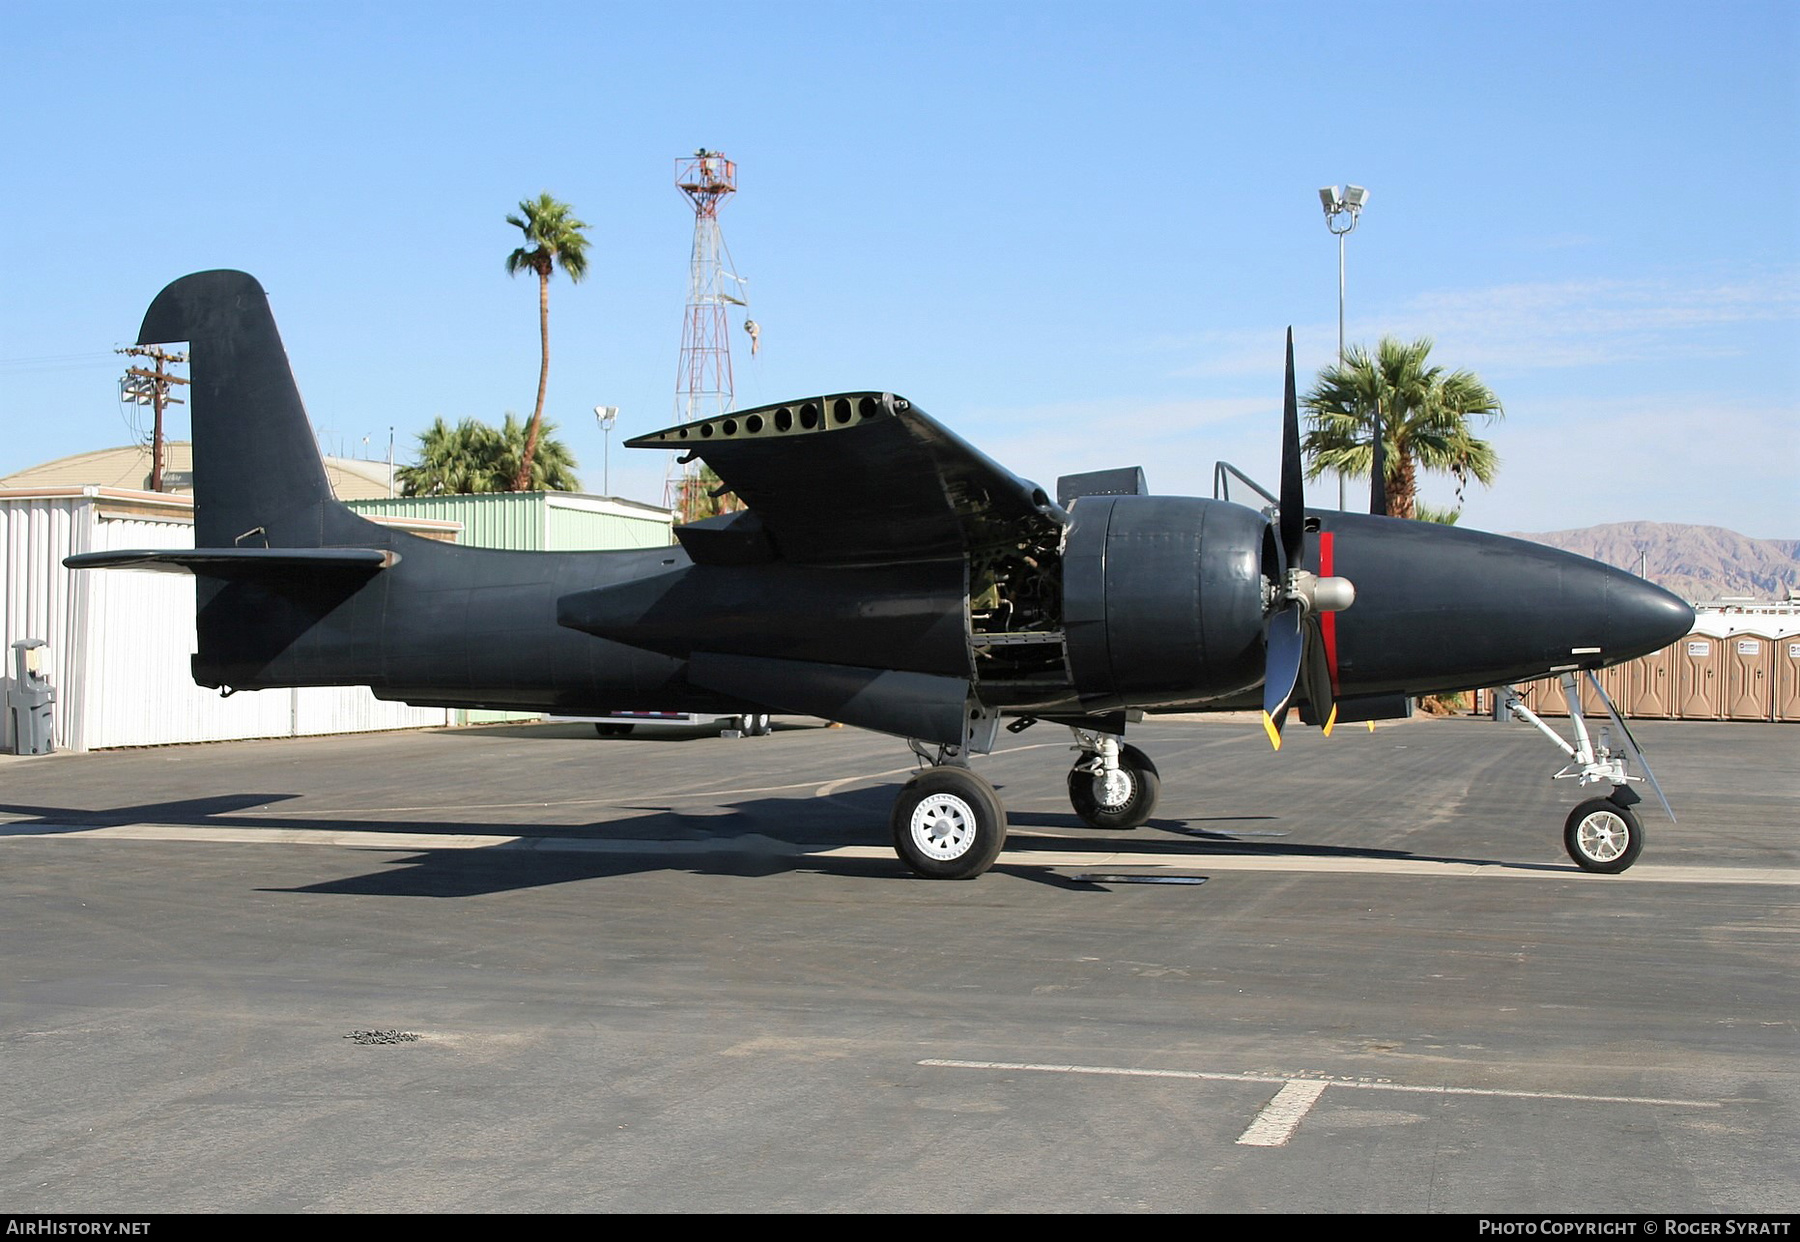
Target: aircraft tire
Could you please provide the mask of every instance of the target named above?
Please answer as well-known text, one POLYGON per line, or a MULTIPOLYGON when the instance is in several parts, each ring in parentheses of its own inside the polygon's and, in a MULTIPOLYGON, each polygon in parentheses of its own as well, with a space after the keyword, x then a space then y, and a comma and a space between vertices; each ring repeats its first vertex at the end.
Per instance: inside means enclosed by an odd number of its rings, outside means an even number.
POLYGON ((1104 805, 1099 801, 1092 773, 1075 768, 1068 774, 1068 788, 1071 805, 1079 817, 1091 827, 1114 829, 1136 828, 1147 822, 1154 810, 1160 791, 1160 777, 1155 765, 1144 752, 1131 745, 1122 745, 1120 749, 1120 769, 1130 777, 1131 791, 1124 801, 1115 805, 1104 805))
POLYGON ((622 723, 594 722, 594 728, 597 736, 604 738, 614 738, 627 736, 631 734, 634 728, 632 724, 622 723))
POLYGON ((1638 818, 1631 810, 1608 798, 1595 798, 1576 806, 1565 821, 1564 844, 1569 856, 1584 870, 1605 874, 1617 874, 1629 868, 1640 857, 1644 844, 1644 833, 1638 818))
POLYGON ((895 848, 902 861, 919 876, 932 879, 969 880, 988 870, 1004 845, 1006 826, 1004 809, 997 792, 986 779, 964 768, 939 765, 920 774, 905 785, 895 803, 891 819, 895 848))

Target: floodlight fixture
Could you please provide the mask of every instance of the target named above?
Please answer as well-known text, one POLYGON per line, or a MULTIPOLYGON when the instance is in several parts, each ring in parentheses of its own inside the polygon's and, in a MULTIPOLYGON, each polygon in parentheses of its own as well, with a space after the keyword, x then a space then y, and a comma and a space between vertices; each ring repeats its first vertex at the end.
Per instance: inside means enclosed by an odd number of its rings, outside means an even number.
POLYGON ((615 424, 620 407, 600 405, 593 408, 598 424, 604 433, 603 468, 603 494, 610 495, 610 434, 615 424))
POLYGON ((1367 198, 1367 190, 1362 186, 1348 185, 1340 192, 1338 187, 1324 187, 1319 192, 1329 230, 1335 235, 1341 236, 1355 230, 1363 206, 1367 198))
MULTIPOLYGON (((1339 259, 1338 366, 1342 368, 1345 355, 1345 237, 1355 229, 1368 196, 1367 188, 1348 183, 1341 193, 1336 185, 1319 189, 1319 196, 1325 212, 1328 229, 1338 240, 1339 259)), ((1345 476, 1339 471, 1339 508, 1346 508, 1345 476)))

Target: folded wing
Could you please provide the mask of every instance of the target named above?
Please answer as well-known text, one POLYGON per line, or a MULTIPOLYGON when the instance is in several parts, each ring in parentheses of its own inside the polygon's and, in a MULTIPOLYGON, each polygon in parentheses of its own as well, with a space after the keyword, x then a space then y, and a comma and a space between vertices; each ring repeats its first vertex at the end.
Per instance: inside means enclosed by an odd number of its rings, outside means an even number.
POLYGON ((905 400, 891 394, 868 392, 830 395, 722 415, 633 438, 628 446, 676 449, 703 460, 755 516, 775 556, 797 564, 844 565, 888 563, 962 555, 1012 542, 1037 543, 1068 522, 1067 515, 1040 487, 1009 472, 905 400))

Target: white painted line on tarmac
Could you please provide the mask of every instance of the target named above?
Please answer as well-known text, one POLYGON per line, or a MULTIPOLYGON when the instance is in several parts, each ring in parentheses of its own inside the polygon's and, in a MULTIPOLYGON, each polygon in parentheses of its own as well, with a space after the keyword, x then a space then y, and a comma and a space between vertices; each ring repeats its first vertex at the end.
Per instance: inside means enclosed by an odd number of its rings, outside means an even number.
POLYGON ((905 767, 890 769, 874 773, 844 777, 825 782, 818 782, 813 796, 817 798, 830 798, 844 788, 866 781, 884 781, 889 778, 915 772, 919 769, 917 764, 912 764, 905 767))
POLYGON ((1723 1107, 1719 1101, 1457 1087, 1445 1085, 1425 1086, 1359 1079, 1346 1079, 1035 1063, 932 1059, 916 1062, 922 1067, 1206 1081, 1279 1085, 1277 1093, 1236 1140, 1239 1145, 1274 1147, 1286 1145, 1327 1088, 1337 1088, 1433 1095, 1715 1109, 1723 1107))
MULTIPOLYGON (((389 850, 497 849, 576 853, 700 855, 746 853, 818 860, 894 861, 891 846, 807 846, 759 834, 679 839, 645 839, 549 835, 393 832, 357 828, 297 827, 291 828, 151 823, 109 824, 0 822, 0 841, 36 838, 266 844, 301 844, 389 850)), ((1613 884, 1686 883, 1800 886, 1800 869, 1638 865, 1622 875, 1597 876, 1568 865, 1460 862, 1420 859, 1035 849, 1002 851, 996 865, 1020 868, 1069 869, 1087 872, 1133 867, 1155 871, 1411 876, 1445 878, 1501 877, 1613 884)), ((1013 836, 1048 841, 1058 839, 1017 832, 1013 836)))
POLYGON ((1368 858, 1331 856, 1148 852, 1144 853, 1040 850, 1004 850, 996 865, 1093 869, 1125 867, 1157 867, 1214 873, 1235 871, 1325 874, 1451 877, 1493 877, 1577 880, 1596 883, 1720 883, 1800 886, 1800 869, 1640 864, 1619 875, 1599 875, 1583 871, 1571 864, 1529 864, 1498 862, 1473 862, 1412 858, 1368 858))
MULTIPOLYGON (((256 816, 266 818, 317 818, 328 815, 421 814, 534 808, 611 807, 633 807, 640 803, 669 803, 699 800, 711 801, 723 798, 814 789, 823 784, 816 779, 785 784, 740 788, 647 791, 640 797, 611 794, 605 797, 472 804, 352 807, 315 807, 298 810, 254 810, 256 816)), ((891 772, 845 778, 837 783, 875 779, 891 772)))
MULTIPOLYGON (((482 834, 387 832, 358 829, 263 828, 161 824, 98 825, 0 824, 0 840, 34 838, 339 846, 349 848, 408 851, 497 849, 542 852, 687 855, 749 852, 799 857, 809 852, 796 845, 758 834, 669 840, 592 838, 482 834)), ((871 852, 892 859, 892 850, 871 852)))
POLYGON ((1039 1072, 1084 1075, 1151 1078, 1282 1085, 1292 1082, 1319 1083, 1326 1087, 1445 1096, 1483 1097, 1716 1109, 1722 1107, 1721 1102, 1679 1098, 1620 1096, 1431 1085, 1414 1085, 1362 1078, 1318 1077, 1062 1064, 980 1061, 932 1058, 916 1062, 924 1067, 1039 1072))
POLYGON ((1240 1145, 1274 1147, 1286 1145, 1301 1122, 1330 1084, 1317 1080, 1295 1079, 1287 1081, 1236 1141, 1240 1145))
MULTIPOLYGON (((905 766, 826 780, 811 779, 774 785, 734 788, 698 788, 646 792, 639 796, 610 795, 572 799, 517 801, 478 804, 458 803, 451 807, 444 804, 358 807, 332 806, 292 810, 256 810, 260 818, 316 818, 327 815, 417 814, 450 811, 505 810, 533 808, 567 808, 597 806, 629 807, 641 803, 676 803, 695 800, 714 801, 729 797, 811 790, 813 797, 828 798, 845 788, 863 783, 881 783, 919 771, 916 761, 905 766)), ((1070 749, 1066 742, 1021 745, 994 753, 996 757, 1026 751, 1050 748, 1070 749)))
MULTIPOLYGON (((818 786, 813 796, 819 798, 829 798, 848 787, 865 782, 884 782, 893 777, 915 774, 922 770, 918 761, 906 766, 877 772, 839 778, 824 782, 815 782, 818 786)), ((1008 755, 1040 749, 1072 749, 1069 743, 1060 741, 1053 743, 1038 743, 1015 746, 993 753, 993 758, 998 759, 1008 755)))

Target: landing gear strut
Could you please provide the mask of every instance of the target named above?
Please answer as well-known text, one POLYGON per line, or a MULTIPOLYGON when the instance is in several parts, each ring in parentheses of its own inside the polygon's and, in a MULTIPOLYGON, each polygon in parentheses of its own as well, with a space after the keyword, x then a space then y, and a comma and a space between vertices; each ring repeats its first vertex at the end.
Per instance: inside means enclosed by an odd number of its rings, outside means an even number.
POLYGON ((1067 776, 1071 805, 1082 821, 1095 828, 1130 829, 1146 823, 1153 812, 1160 789, 1160 776, 1153 762, 1138 748, 1125 744, 1115 735, 1094 733, 1071 726, 1081 755, 1067 776))
POLYGON ((1672 822, 1676 817, 1627 726, 1591 671, 1584 673, 1620 735, 1620 750, 1613 751, 1611 729, 1602 727, 1597 741, 1589 736, 1576 673, 1562 673, 1560 682, 1576 740, 1573 745, 1563 740, 1539 716, 1524 705, 1516 690, 1509 686, 1500 690, 1503 708, 1539 729, 1569 757, 1570 762, 1552 779, 1576 779, 1581 787, 1602 783, 1612 786, 1608 795, 1583 801, 1571 812, 1564 824, 1564 846, 1572 860, 1585 871, 1614 875, 1629 868, 1639 858, 1644 846, 1644 830, 1631 807, 1641 800, 1628 782, 1648 781, 1672 822), (1641 768, 1644 776, 1630 776, 1626 770, 1629 761, 1641 768))

